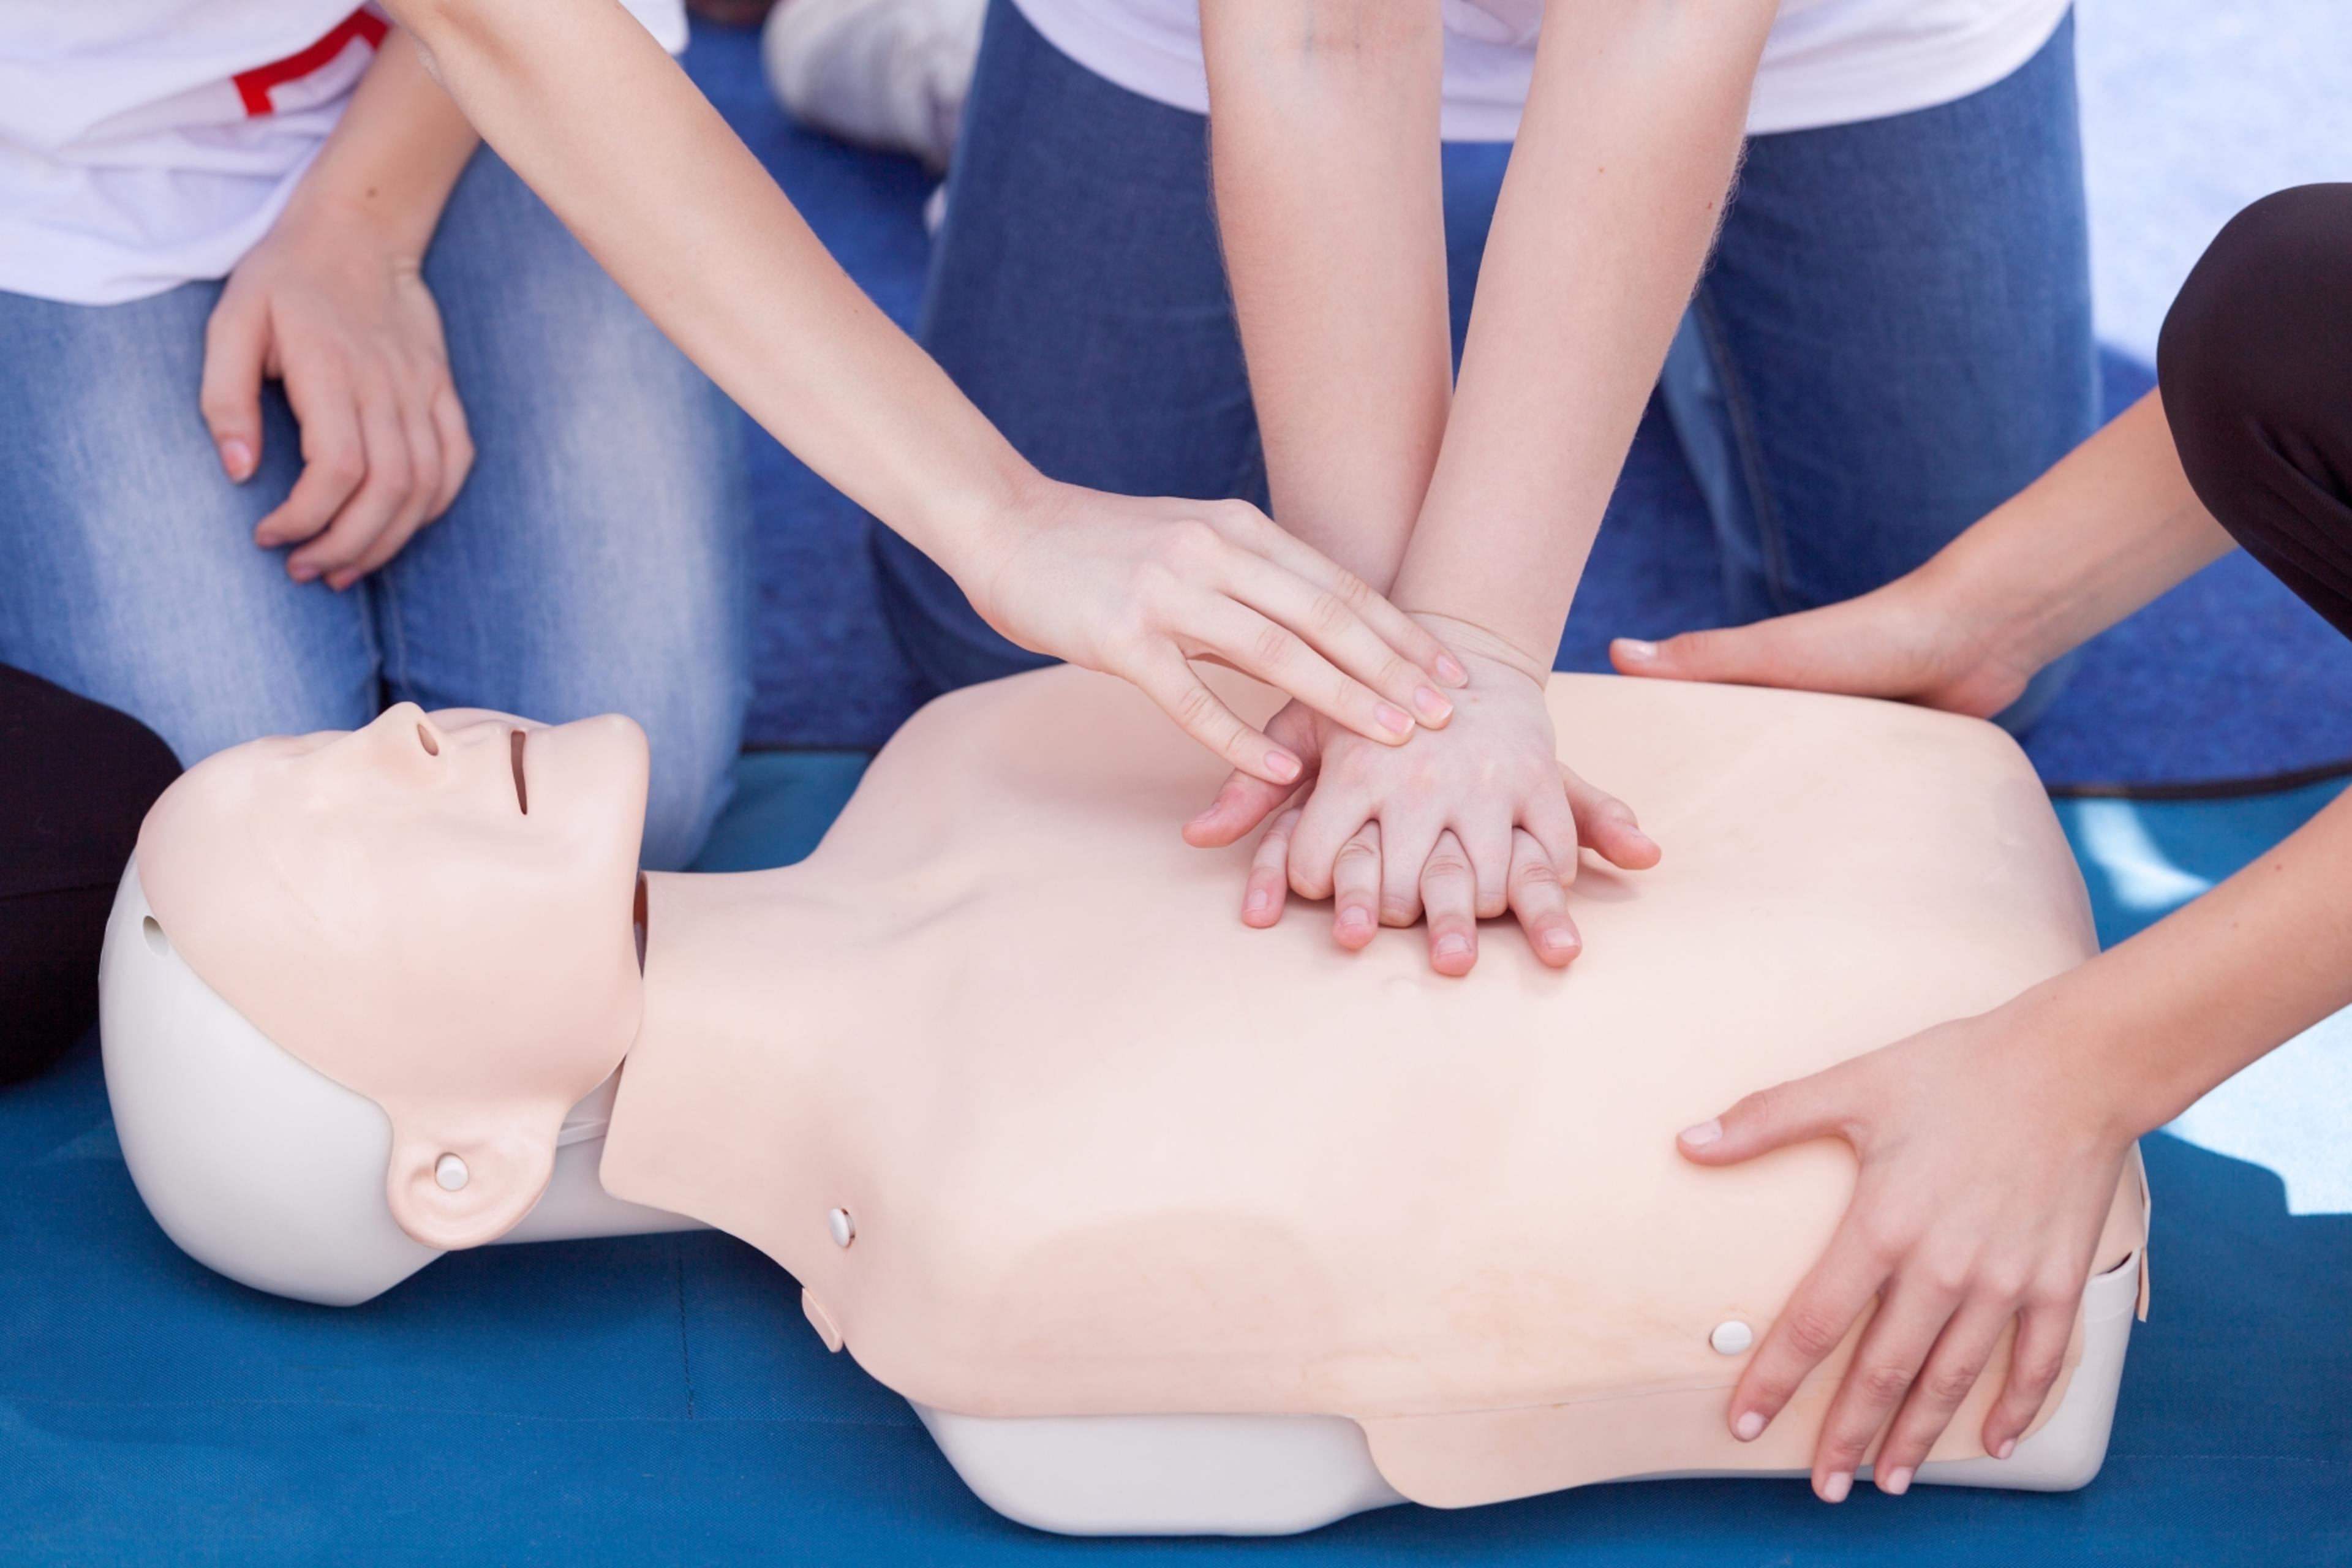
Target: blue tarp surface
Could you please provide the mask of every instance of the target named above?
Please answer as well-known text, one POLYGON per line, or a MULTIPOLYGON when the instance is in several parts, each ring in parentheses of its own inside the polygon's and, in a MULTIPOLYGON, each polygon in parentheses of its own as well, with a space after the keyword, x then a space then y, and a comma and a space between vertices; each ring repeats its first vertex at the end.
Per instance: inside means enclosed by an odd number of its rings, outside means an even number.
MULTIPOLYGON (((2352 1563, 2352 1340, 2342 1321, 2352 1252, 2351 1204, 2295 1206, 2267 1162, 2340 1189, 2348 1171, 2341 1110, 2316 1127, 2224 1131, 2236 1159, 2161 1134, 2146 1145, 2156 1202, 2154 1318, 2136 1331, 2106 1470, 2084 1492, 2053 1496, 1918 1489, 1901 1500, 1864 1492, 1833 1510, 1792 1481, 1614 1485, 1462 1513, 1396 1508, 1286 1542, 1074 1542, 1005 1523, 969 1496, 900 1401, 816 1342, 790 1279, 750 1247, 713 1234, 490 1248, 446 1258, 375 1302, 347 1311, 289 1304, 220 1279, 179 1253, 147 1216, 120 1158, 93 1042, 57 1070, 0 1100, 0 1563, 642 1563, 1391 1562, 1592 1564, 2295 1563, 2352 1563)), ((2325 802, 2324 790, 2244 802, 2136 807, 2128 831, 2065 807, 2108 938, 2114 941, 2260 850, 2325 802)), ((751 757, 706 868, 745 868, 804 855, 856 783, 860 755, 751 757)), ((2348 1048, 2322 1043, 2317 1071, 2348 1048)))

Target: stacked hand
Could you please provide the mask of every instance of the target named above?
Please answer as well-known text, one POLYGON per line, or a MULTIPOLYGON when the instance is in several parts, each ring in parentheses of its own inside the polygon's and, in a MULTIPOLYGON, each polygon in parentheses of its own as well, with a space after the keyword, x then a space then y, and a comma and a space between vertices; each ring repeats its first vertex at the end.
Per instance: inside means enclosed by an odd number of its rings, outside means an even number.
POLYGON ((1334 935, 1347 948, 1361 949, 1382 924, 1404 927, 1426 917, 1431 963, 1443 974, 1465 974, 1477 960, 1478 919, 1515 913, 1540 960, 1557 968, 1571 961, 1581 946, 1564 894, 1584 845, 1622 868, 1655 865, 1660 849, 1640 831, 1631 809, 1560 765, 1544 693, 1545 669, 1475 626, 1423 615, 1421 623, 1460 652, 1470 677, 1447 727, 1396 747, 1371 745, 1294 704, 1275 716, 1268 731, 1303 758, 1310 776, 1303 801, 1284 810, 1294 783, 1235 774, 1185 831, 1188 841, 1205 847, 1231 844, 1272 816, 1246 882, 1243 919, 1255 927, 1271 926, 1280 918, 1286 891, 1335 901, 1334 935))
POLYGON ((234 268, 208 325, 200 405, 229 479, 241 484, 256 471, 263 449, 260 392, 264 377, 279 378, 299 425, 304 468, 283 503, 261 519, 253 538, 264 549, 294 544, 286 570, 299 583, 321 577, 339 592, 391 560, 416 531, 449 508, 475 458, 465 414, 451 380, 439 313, 415 261, 383 243, 361 222, 305 221, 290 214, 234 268))
POLYGON ((997 631, 1022 646, 1129 679, 1156 700, 1181 728, 1243 773, 1287 794, 1308 766, 1298 748, 1312 738, 1292 726, 1281 741, 1246 723, 1214 695, 1189 663, 1197 658, 1229 665, 1281 689, 1341 733, 1357 736, 1376 752, 1400 746, 1422 726, 1444 726, 1455 709, 1438 686, 1461 686, 1470 677, 1436 637, 1352 575, 1244 502, 1129 498, 1038 480, 1000 518, 992 532, 1004 541, 963 583, 977 609, 997 631))

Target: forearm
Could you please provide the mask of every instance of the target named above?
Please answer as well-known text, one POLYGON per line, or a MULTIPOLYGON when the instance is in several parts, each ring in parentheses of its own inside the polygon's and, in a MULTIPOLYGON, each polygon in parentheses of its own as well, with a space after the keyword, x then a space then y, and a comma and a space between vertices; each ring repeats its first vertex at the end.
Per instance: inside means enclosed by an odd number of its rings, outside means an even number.
POLYGON ((317 221, 342 228, 357 223, 401 255, 421 262, 451 192, 479 142, 463 113, 426 71, 412 37, 404 28, 387 35, 341 120, 295 191, 287 216, 297 223, 317 221))
POLYGON ((2036 668, 2122 619, 2232 548, 2232 541, 2199 501, 2183 471, 2158 394, 2153 390, 2027 489, 1978 522, 1919 571, 1914 587, 1959 609, 1963 619, 2036 668))
POLYGON ((1719 221, 1740 145, 1753 74, 1775 7, 1760 0, 1703 7, 1659 0, 1554 6, 1547 15, 1525 117, 1493 224, 1454 403, 1437 466, 1392 595, 1402 607, 1444 614, 1493 632, 1535 670, 1547 669, 1601 517, 1719 221))
POLYGON ((988 519, 1038 481, 1034 473, 927 356, 890 321, 839 268, 759 163, 666 52, 613 0, 390 0, 426 49, 437 75, 482 133, 674 342, 807 465, 968 583, 990 571, 988 519))
POLYGON ((2016 1005, 2039 1041, 2067 1058, 2084 1102, 2098 1107, 2117 1132, 2133 1137, 2170 1121, 2199 1097, 2294 1036, 2352 1004, 2352 795, 2339 798, 2270 853, 2186 907, 2099 957, 2022 996, 2016 1005))
POLYGON ((1443 438, 1452 377, 1438 130, 1443 41, 1434 1, 1203 0, 1202 24, 1213 110, 1213 175, 1217 216, 1264 446, 1275 516, 1283 526, 1384 591, 1401 563, 1443 438))

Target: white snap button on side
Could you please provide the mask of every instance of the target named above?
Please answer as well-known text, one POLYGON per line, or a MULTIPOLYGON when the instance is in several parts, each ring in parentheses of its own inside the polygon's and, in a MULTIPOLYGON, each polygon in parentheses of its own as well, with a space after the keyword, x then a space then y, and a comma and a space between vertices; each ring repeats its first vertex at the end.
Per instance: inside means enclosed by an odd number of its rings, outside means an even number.
POLYGON ((469 1172, 464 1161, 455 1153, 443 1153, 436 1163, 434 1173, 436 1183, 443 1190, 454 1193, 463 1189, 469 1180, 469 1172))
POLYGON ((836 1207, 828 1212, 827 1226, 833 1239, 839 1247, 847 1248, 856 1237, 856 1226, 852 1215, 844 1208, 836 1207))
POLYGON ((1753 1342, 1752 1330, 1747 1322, 1737 1319, 1728 1319, 1717 1324, 1709 1335, 1709 1343, 1717 1352, 1726 1355, 1738 1355, 1748 1350, 1753 1342))

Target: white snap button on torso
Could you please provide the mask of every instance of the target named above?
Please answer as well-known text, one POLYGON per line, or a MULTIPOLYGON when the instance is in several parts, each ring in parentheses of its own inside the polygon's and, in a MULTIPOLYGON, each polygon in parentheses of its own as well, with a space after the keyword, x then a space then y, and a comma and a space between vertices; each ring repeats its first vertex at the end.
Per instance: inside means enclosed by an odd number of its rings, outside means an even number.
POLYGON ((827 1222, 829 1231, 837 1247, 847 1248, 856 1237, 856 1226, 853 1218, 846 1209, 836 1207, 828 1212, 827 1222))
POLYGON ((1728 1319, 1717 1324, 1709 1335, 1709 1343, 1716 1352, 1725 1355, 1738 1355, 1749 1349, 1753 1342, 1752 1329, 1746 1321, 1736 1319, 1728 1319))

